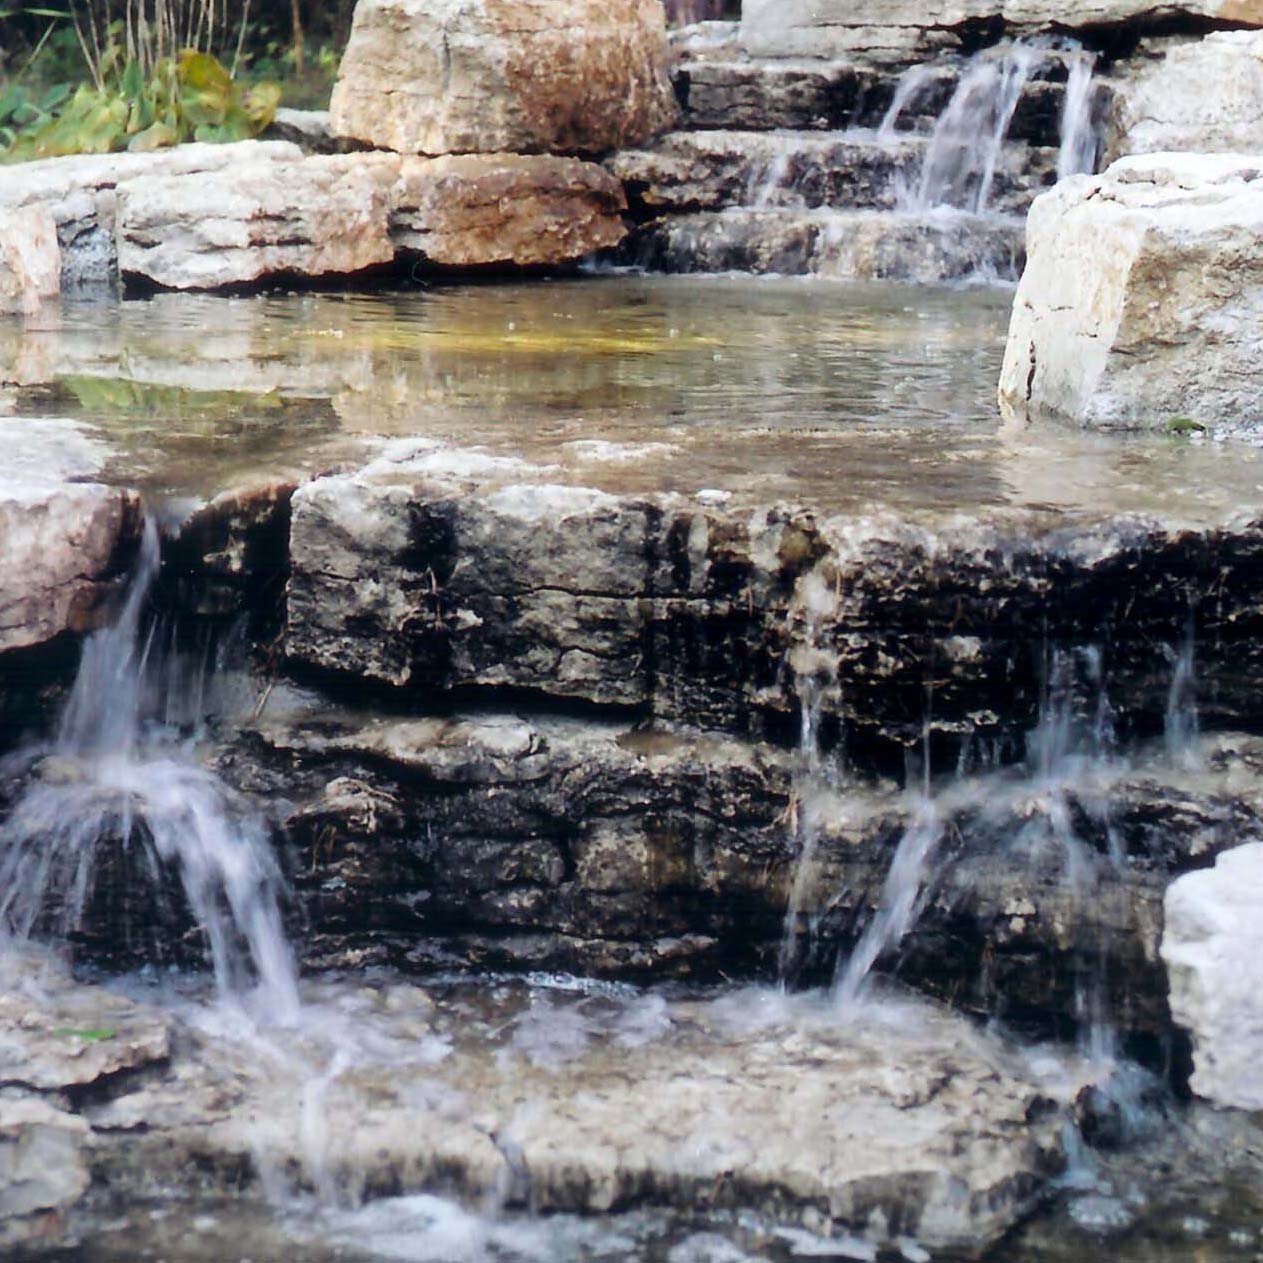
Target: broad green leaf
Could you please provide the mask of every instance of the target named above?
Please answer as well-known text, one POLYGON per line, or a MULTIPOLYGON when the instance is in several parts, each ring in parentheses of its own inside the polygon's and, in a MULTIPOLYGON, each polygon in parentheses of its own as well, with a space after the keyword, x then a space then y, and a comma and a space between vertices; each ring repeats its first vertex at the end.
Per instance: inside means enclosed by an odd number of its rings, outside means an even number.
POLYGON ((179 143, 180 137, 178 130, 165 122, 159 121, 153 123, 144 130, 132 136, 127 146, 130 152, 149 152, 162 148, 173 146, 179 143))

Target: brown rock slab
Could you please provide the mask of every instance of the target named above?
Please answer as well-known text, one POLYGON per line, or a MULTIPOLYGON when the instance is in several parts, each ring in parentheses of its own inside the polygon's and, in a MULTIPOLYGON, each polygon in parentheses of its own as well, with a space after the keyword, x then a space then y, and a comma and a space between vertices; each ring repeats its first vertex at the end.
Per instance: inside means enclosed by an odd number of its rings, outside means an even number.
POLYGON ((398 248, 421 253, 432 264, 456 267, 488 265, 536 266, 566 263, 620 243, 627 233, 620 216, 627 205, 621 183, 599 166, 573 158, 492 154, 404 160, 395 189, 391 236, 398 248))

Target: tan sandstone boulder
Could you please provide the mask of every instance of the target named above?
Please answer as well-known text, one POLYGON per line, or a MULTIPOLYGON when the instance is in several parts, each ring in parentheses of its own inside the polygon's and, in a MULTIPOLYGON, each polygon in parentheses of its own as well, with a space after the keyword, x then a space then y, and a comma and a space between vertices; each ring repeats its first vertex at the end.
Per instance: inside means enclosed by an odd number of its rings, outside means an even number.
POLYGON ((475 152, 517 152, 598 153, 641 142, 670 125, 676 112, 667 74, 668 49, 662 0, 360 0, 331 105, 334 134, 402 153, 435 155, 475 152))
POLYGON ((119 189, 116 228, 119 273, 125 277, 139 277, 169 289, 208 289, 248 283, 269 275, 346 275, 393 261, 394 249, 389 236, 390 191, 398 170, 398 160, 385 155, 360 154, 246 162, 220 172, 171 176, 146 176, 130 180, 119 189))
POLYGON ((33 313, 45 303, 57 298, 60 292, 61 256, 55 221, 48 207, 34 206, 0 213, 0 315, 15 312, 33 313))
POLYGON ((398 248, 421 253, 432 264, 457 267, 496 265, 534 266, 564 263, 618 244, 627 233, 620 214, 627 206, 621 183, 600 166, 573 158, 495 154, 404 160, 394 196, 392 236, 398 248))
POLYGON ((1263 157, 1181 154, 1123 158, 1100 177, 1072 177, 1035 201, 1027 224, 1028 264, 1016 294, 1000 388, 1000 407, 1011 422, 1051 420, 1100 429, 1162 429, 1191 422, 1225 434, 1263 431, 1263 391, 1259 371, 1263 348, 1263 157))

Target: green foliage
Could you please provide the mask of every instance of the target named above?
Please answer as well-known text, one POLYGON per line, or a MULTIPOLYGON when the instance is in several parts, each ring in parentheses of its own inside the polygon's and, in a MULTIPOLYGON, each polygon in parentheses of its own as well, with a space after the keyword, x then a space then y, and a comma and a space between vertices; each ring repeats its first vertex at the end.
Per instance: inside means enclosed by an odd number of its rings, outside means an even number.
POLYGON ((241 140, 259 135, 271 122, 280 101, 280 86, 266 81, 245 89, 213 55, 186 48, 175 57, 158 60, 146 76, 139 59, 124 57, 121 44, 112 42, 96 66, 98 84, 82 84, 73 93, 60 84, 36 104, 22 96, 10 105, 6 124, 5 101, 23 89, 13 87, 0 100, 0 129, 8 127, 9 134, 0 131, 5 148, 0 160, 11 162, 81 153, 145 152, 190 140, 221 142, 241 140))
POLYGON ((1208 433, 1208 427, 1188 417, 1174 417, 1165 427, 1167 433, 1176 436, 1188 436, 1194 434, 1203 434, 1208 433))
POLYGON ((99 1028, 83 1029, 62 1027, 54 1029, 50 1034, 55 1038, 76 1039, 85 1043, 96 1043, 108 1041, 117 1037, 117 1031, 109 1028, 99 1028))

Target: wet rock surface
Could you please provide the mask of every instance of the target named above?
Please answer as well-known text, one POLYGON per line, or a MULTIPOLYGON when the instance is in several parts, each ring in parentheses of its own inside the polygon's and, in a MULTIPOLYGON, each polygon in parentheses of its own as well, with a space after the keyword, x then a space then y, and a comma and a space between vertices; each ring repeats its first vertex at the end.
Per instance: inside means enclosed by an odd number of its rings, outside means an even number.
POLYGON ((175 1181, 201 1196, 235 1186, 310 1189, 351 1200, 434 1190, 539 1211, 597 1213, 651 1206, 708 1213, 743 1208, 823 1234, 857 1232, 976 1252, 1025 1213, 1063 1162, 1059 1134, 1075 1075, 1040 1079, 1012 1050, 937 1009, 904 1001, 876 1008, 849 1029, 819 996, 792 1001, 770 992, 739 992, 717 1000, 672 1000, 631 992, 554 993, 511 986, 424 990, 399 982, 313 983, 300 1025, 290 1032, 253 1030, 230 1012, 177 1004, 173 1016, 46 972, 41 981, 48 1020, 75 1019, 93 1007, 174 1032, 169 1061, 149 1061, 124 1081, 95 1080, 70 1114, 33 1095, 4 1103, 0 1133, 14 1127, 43 1148, 42 1184, 6 1182, 7 1229, 54 1200, 65 1211, 85 1192, 87 1159, 101 1192, 136 1197, 175 1181))

